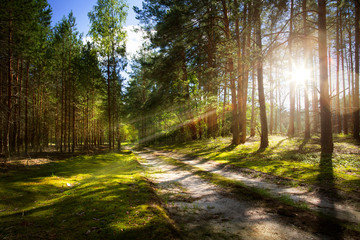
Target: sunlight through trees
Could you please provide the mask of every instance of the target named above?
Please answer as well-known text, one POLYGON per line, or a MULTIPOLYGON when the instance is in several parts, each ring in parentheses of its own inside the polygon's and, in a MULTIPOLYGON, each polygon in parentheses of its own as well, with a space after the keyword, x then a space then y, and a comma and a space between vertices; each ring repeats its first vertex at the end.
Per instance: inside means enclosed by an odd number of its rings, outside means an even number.
POLYGON ((82 36, 78 32, 76 18, 72 12, 53 27, 50 26, 51 9, 46 0, 23 1, 19 0, 6 1, 2 0, 0 36, 1 50, 0 87, 1 101, 0 138, 1 154, 5 156, 20 152, 41 151, 45 148, 52 147, 59 151, 75 151, 75 147, 86 149, 106 143, 110 149, 121 147, 121 141, 137 141, 141 143, 162 142, 181 142, 221 136, 232 136, 232 144, 237 145, 245 143, 249 137, 259 135, 262 149, 268 147, 268 133, 309 138, 320 133, 324 153, 331 153, 333 148, 332 133, 350 134, 359 140, 359 1, 284 0, 278 1, 240 1, 144 0, 142 8, 134 9, 147 38, 137 56, 130 60, 132 68, 129 79, 125 79, 120 75, 127 65, 124 23, 128 9, 125 1, 99 0, 89 14, 91 42, 83 43, 82 36))

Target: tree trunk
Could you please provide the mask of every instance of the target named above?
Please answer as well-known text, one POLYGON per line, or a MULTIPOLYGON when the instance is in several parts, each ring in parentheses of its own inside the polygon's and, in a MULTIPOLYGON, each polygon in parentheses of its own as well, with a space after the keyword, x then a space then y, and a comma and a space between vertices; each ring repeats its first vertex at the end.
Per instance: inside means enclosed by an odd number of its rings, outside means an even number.
POLYGON ((348 134, 348 106, 346 98, 345 71, 344 60, 343 35, 343 27, 342 29, 343 24, 342 19, 343 15, 341 9, 340 10, 340 24, 339 22, 340 30, 340 37, 341 55, 342 74, 343 86, 343 122, 344 134, 348 134))
POLYGON ((360 31, 359 27, 360 15, 360 2, 356 0, 354 0, 355 4, 355 77, 354 81, 355 83, 353 99, 353 106, 354 110, 353 115, 353 136, 356 140, 360 141, 360 137, 359 133, 360 129, 359 112, 360 114, 359 107, 359 58, 360 36, 360 31))
POLYGON ((290 82, 290 111, 289 122, 288 135, 289 137, 293 137, 295 132, 294 126, 295 118, 295 83, 292 78, 293 78, 292 73, 292 42, 293 18, 293 12, 294 0, 291 0, 290 12, 290 16, 289 27, 290 28, 289 33, 289 62, 290 82))
MULTIPOLYGON (((241 135, 238 137, 241 138, 242 130, 243 127, 241 122, 240 121, 241 118, 244 113, 243 108, 242 110, 243 101, 242 103, 243 97, 243 63, 242 61, 243 59, 241 55, 241 42, 239 28, 240 17, 239 10, 239 5, 237 1, 238 0, 234 0, 235 18, 235 33, 236 47, 237 59, 236 57, 237 65, 237 97, 238 115, 239 123, 238 121, 239 127, 239 134, 241 135)), ((240 139, 239 138, 239 143, 240 143, 240 139)))
POLYGON ((111 124, 111 97, 110 88, 111 90, 110 81, 110 57, 108 54, 107 61, 107 91, 108 99, 107 97, 108 117, 108 132, 109 150, 113 149, 112 148, 112 136, 111 129, 112 131, 111 124))
MULTIPOLYGON (((307 8, 306 4, 307 0, 303 0, 302 3, 303 18, 304 36, 304 42, 303 40, 304 48, 304 52, 305 68, 310 69, 310 64, 311 60, 310 51, 308 31, 307 20, 307 8)), ((305 140, 310 138, 310 123, 309 106, 308 85, 309 77, 311 76, 307 75, 305 81, 305 88, 304 86, 305 91, 304 95, 305 99, 305 104, 304 108, 305 114, 305 131, 304 136, 305 140)))
MULTIPOLYGON (((247 117, 246 119, 247 113, 247 102, 248 92, 249 76, 249 72, 250 68, 248 63, 247 62, 244 66, 243 81, 242 80, 243 86, 242 101, 242 105, 243 113, 240 117, 241 129, 240 128, 241 134, 240 143, 245 143, 246 141, 247 128, 246 127, 247 117)), ((243 52, 244 52, 243 56, 247 57, 250 55, 251 37, 251 28, 249 27, 250 23, 249 16, 249 11, 248 9, 247 21, 245 18, 244 23, 244 25, 248 28, 243 41, 243 52)))
POLYGON ((331 117, 330 100, 329 93, 327 59, 327 48, 326 15, 326 0, 318 0, 318 25, 319 33, 318 31, 319 55, 320 82, 320 98, 321 132, 321 154, 331 154, 333 151, 333 143, 332 132, 331 117))
POLYGON ((29 76, 29 65, 30 65, 29 61, 27 61, 26 70, 25 88, 25 117, 25 127, 24 131, 25 131, 24 135, 25 145, 25 152, 27 155, 28 151, 28 100, 29 96, 28 92, 29 76))
POLYGON ((340 133, 342 132, 342 123, 340 105, 340 70, 340 45, 339 40, 340 42, 339 29, 340 28, 339 21, 339 4, 340 4, 339 0, 337 2, 336 22, 336 99, 336 106, 337 132, 340 133))
MULTIPOLYGON (((312 75, 314 79, 314 81, 312 81, 312 88, 313 92, 312 103, 312 107, 313 115, 312 113, 313 123, 313 133, 318 133, 319 129, 319 107, 318 92, 317 85, 315 79, 315 68, 313 68, 312 75)), ((315 64, 313 61, 312 66, 315 66, 315 64)))
POLYGON ((73 154, 75 150, 76 138, 76 131, 75 126, 76 118, 75 113, 76 115, 76 109, 74 104, 73 102, 72 111, 73 115, 72 124, 72 132, 73 130, 72 135, 72 152, 73 154))
POLYGON ((225 137, 226 133, 225 131, 226 129, 225 130, 226 114, 227 98, 227 84, 228 86, 227 82, 228 82, 225 77, 224 94, 223 106, 222 121, 222 136, 225 137))
POLYGON ((268 133, 267 118, 266 113, 265 98, 263 82, 263 67, 262 44, 261 21, 261 1, 260 3, 256 3, 257 5, 255 10, 256 28, 256 43, 258 50, 259 54, 257 64, 257 69, 258 89, 259 99, 260 109, 261 131, 261 138, 260 149, 264 149, 268 147, 268 133))
POLYGON ((255 107, 255 94, 256 88, 255 73, 255 69, 253 66, 252 75, 252 105, 251 112, 250 129, 250 137, 254 137, 256 132, 255 129, 256 124, 255 107))
MULTIPOLYGON (((351 81, 351 77, 352 73, 351 72, 350 61, 348 58, 348 54, 346 46, 344 49, 344 62, 346 66, 348 86, 348 98, 348 102, 347 107, 348 105, 347 112, 347 119, 348 123, 347 125, 348 129, 348 133, 351 132, 351 119, 352 99, 352 94, 351 81)), ((346 90, 345 93, 346 95, 346 90)))
MULTIPOLYGON (((240 143, 239 121, 238 120, 238 109, 237 98, 236 89, 235 78, 233 72, 233 59, 231 56, 227 56, 227 71, 229 72, 230 82, 230 86, 232 101, 232 129, 233 137, 232 144, 237 145, 241 144, 240 143)), ((228 12, 225 0, 222 0, 223 12, 224 16, 225 34, 227 39, 230 40, 231 38, 230 32, 230 28, 228 16, 228 12)))
POLYGON ((348 40, 350 44, 349 45, 349 67, 348 71, 349 71, 350 76, 348 81, 349 87, 349 106, 351 106, 351 113, 352 113, 350 117, 352 122, 352 124, 351 126, 353 131, 354 113, 353 115, 354 105, 353 107, 354 95, 354 73, 353 56, 352 45, 351 43, 353 38, 352 37, 351 28, 348 28, 348 34, 349 38, 348 40))
MULTIPOLYGON (((10 18, 9 23, 9 28, 8 49, 8 81, 7 92, 8 90, 7 97, 7 116, 6 120, 5 139, 4 138, 5 155, 10 158, 10 146, 9 148, 10 142, 9 144, 10 139, 10 135, 11 129, 10 131, 11 123, 11 108, 12 104, 11 100, 12 96, 12 81, 13 77, 12 62, 13 61, 12 56, 12 37, 13 39, 12 19, 11 21, 12 15, 10 10, 9 15, 10 18)), ((7 163, 5 159, 4 164, 7 163)))
POLYGON ((270 93, 270 121, 269 128, 270 134, 273 134, 274 116, 274 102, 273 89, 274 87, 272 75, 272 52, 270 52, 269 59, 269 75, 270 93))
POLYGON ((297 132, 299 136, 301 132, 301 98, 300 94, 301 96, 300 87, 297 92, 297 112, 296 116, 297 120, 296 119, 297 123, 297 132))

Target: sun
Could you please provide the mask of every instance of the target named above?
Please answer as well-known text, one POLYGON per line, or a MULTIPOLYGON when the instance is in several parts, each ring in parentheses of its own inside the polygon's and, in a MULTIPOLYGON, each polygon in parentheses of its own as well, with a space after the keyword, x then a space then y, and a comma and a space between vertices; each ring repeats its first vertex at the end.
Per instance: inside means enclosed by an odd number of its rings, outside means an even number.
POLYGON ((309 79, 310 73, 310 69, 305 67, 303 64, 299 64, 301 65, 294 65, 292 69, 292 71, 290 75, 290 80, 296 84, 297 86, 304 85, 305 85, 306 81, 310 80, 309 79))

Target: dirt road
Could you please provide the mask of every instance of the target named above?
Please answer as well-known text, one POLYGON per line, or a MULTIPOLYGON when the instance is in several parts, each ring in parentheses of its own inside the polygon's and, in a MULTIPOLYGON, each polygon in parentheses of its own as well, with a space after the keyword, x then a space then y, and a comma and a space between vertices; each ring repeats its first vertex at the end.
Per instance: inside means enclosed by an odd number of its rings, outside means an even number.
MULTIPOLYGON (((355 204, 354 201, 338 201, 317 191, 309 191, 308 188, 299 186, 295 187, 292 187, 281 185, 266 181, 260 177, 250 177, 246 174, 232 169, 227 165, 221 164, 214 161, 204 160, 206 159, 192 157, 177 153, 162 151, 156 151, 156 155, 164 156, 176 159, 191 166, 210 172, 217 174, 232 180, 240 181, 247 186, 265 189, 274 196, 283 196, 285 195, 296 202, 306 203, 311 209, 345 221, 352 222, 356 224, 360 224, 360 207, 359 203, 355 204)), ((149 149, 151 151, 155 151, 150 149, 149 149)))
POLYGON ((141 164, 147 168, 148 175, 146 177, 150 179, 156 186, 158 193, 171 217, 177 224, 184 239, 333 239, 344 238, 340 235, 327 235, 323 232, 309 231, 305 228, 294 225, 289 217, 281 215, 277 212, 265 207, 257 201, 246 199, 241 199, 233 197, 231 193, 226 192, 221 188, 180 167, 170 164, 157 155, 162 153, 147 150, 144 150, 135 152, 142 158, 141 164))

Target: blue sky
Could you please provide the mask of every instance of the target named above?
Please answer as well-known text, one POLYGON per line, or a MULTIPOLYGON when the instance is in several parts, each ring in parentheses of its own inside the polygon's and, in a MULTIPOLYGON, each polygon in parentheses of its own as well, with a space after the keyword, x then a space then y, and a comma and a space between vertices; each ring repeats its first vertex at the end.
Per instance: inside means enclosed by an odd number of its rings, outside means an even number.
MULTIPOLYGON (((65 16, 67 16, 70 12, 72 10, 75 17, 76 18, 77 28, 80 33, 83 33, 83 37, 85 38, 89 29, 89 20, 87 14, 92 10, 94 5, 96 4, 97 0, 47 0, 52 9, 52 27, 58 22, 65 16)), ((142 7, 142 0, 126 0, 129 7, 128 12, 127 19, 125 24, 125 28, 127 32, 127 42, 126 46, 128 59, 132 59, 131 58, 141 46, 143 41, 143 35, 140 31, 136 32, 134 30, 139 22, 135 18, 135 13, 133 10, 133 6, 142 7)), ((130 78, 127 72, 131 71, 130 66, 128 64, 127 71, 120 74, 127 80, 130 78)))
MULTIPOLYGON (((76 19, 77 25, 78 30, 84 33, 84 35, 88 32, 89 28, 89 20, 87 16, 88 12, 92 10, 94 5, 96 4, 97 0, 48 0, 48 2, 52 8, 53 12, 52 17, 52 27, 65 16, 67 16, 70 12, 72 10, 76 19)), ((127 19, 125 26, 133 26, 138 25, 138 21, 135 18, 135 14, 133 10, 133 5, 141 8, 142 4, 142 0, 128 0, 127 2, 129 9, 127 19)))
MULTIPOLYGON (((83 38, 86 38, 89 28, 89 20, 87 14, 93 9, 94 4, 96 6, 97 0, 47 0, 52 9, 52 27, 58 22, 65 16, 67 16, 72 9, 74 15, 76 19, 76 26, 79 32, 83 34, 83 38)), ((126 22, 124 27, 127 32, 127 50, 128 58, 131 59, 131 58, 141 46, 143 41, 143 35, 141 31, 135 32, 134 29, 138 25, 139 21, 135 17, 136 15, 132 7, 136 6, 140 8, 142 7, 142 0, 125 0, 128 5, 128 13, 126 22)), ((130 70, 128 67, 128 71, 130 70)))

